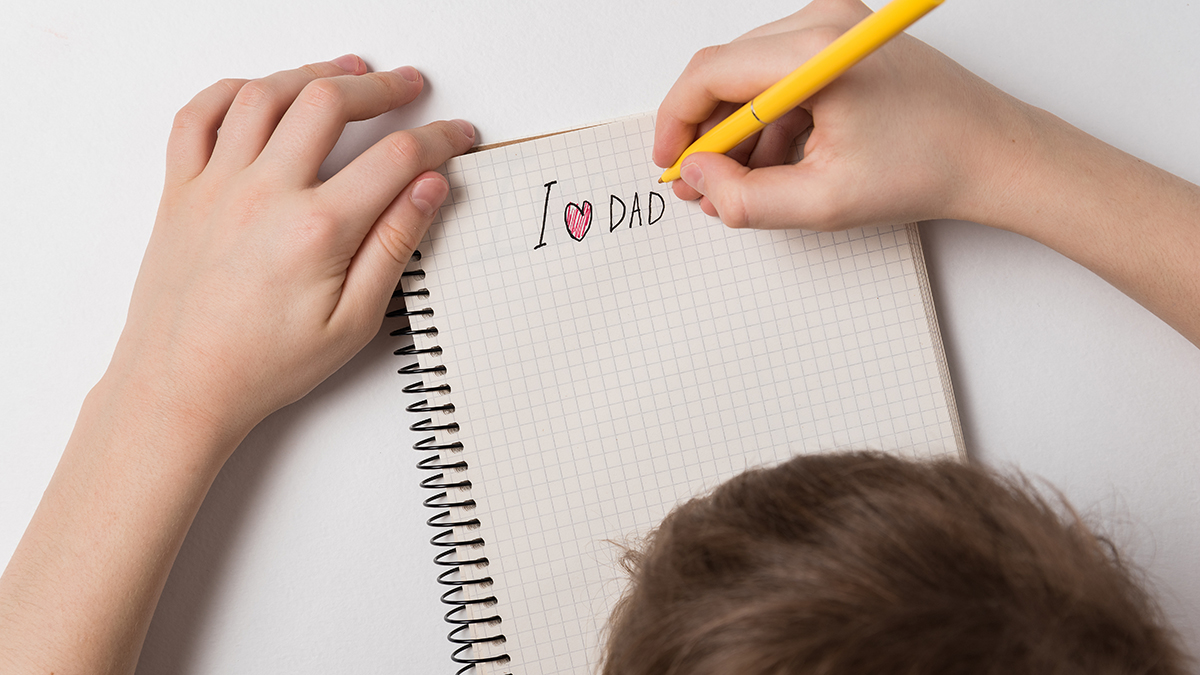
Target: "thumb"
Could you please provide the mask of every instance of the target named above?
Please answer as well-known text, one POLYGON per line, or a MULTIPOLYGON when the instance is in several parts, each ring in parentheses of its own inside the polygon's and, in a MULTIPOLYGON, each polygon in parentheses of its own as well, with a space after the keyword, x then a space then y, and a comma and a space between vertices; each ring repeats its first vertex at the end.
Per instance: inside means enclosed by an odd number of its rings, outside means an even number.
POLYGON ((707 198, 721 220, 730 228, 748 228, 771 229, 798 228, 817 230, 828 230, 841 228, 841 208, 838 203, 838 191, 830 189, 831 181, 811 164, 782 165, 751 169, 724 155, 715 153, 696 153, 688 157, 681 168, 682 180, 707 198))
POLYGON ((348 315, 344 319, 372 327, 371 334, 376 330, 404 268, 416 246, 422 238, 449 192, 449 186, 445 177, 433 171, 427 171, 419 176, 403 190, 383 212, 368 232, 348 268, 337 310, 348 315))

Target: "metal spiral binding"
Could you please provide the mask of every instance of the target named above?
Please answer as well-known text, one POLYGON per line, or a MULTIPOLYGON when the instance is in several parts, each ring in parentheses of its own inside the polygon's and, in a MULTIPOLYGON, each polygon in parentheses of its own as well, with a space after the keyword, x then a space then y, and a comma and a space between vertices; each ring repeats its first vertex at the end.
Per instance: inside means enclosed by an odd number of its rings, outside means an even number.
MULTIPOLYGON (((451 456, 464 448, 460 442, 439 443, 436 433, 456 433, 460 426, 455 422, 435 425, 432 417, 427 417, 411 425, 410 430, 434 434, 415 442, 413 449, 430 454, 419 460, 416 467, 433 473, 420 482, 420 487, 436 492, 423 501, 423 505, 437 511, 426 523, 439 531, 429 541, 441 551, 434 556, 434 564, 447 569, 437 576, 437 583, 450 588, 441 595, 441 602, 452 607, 442 618, 454 627, 446 638, 456 647, 451 656, 452 661, 463 666, 455 675, 461 675, 484 663, 503 663, 511 660, 507 653, 484 657, 465 656, 475 645, 504 644, 504 634, 471 638, 469 632, 473 625, 501 624, 500 616, 494 615, 471 618, 466 616, 469 606, 486 607, 496 604, 496 597, 467 598, 462 591, 469 586, 486 587, 492 583, 492 577, 469 578, 464 571, 470 567, 487 567, 487 557, 460 560, 457 555, 460 547, 471 547, 485 544, 481 537, 456 540, 455 527, 472 529, 481 523, 475 518, 452 520, 453 509, 473 509, 477 503, 471 498, 450 502, 449 490, 471 488, 470 480, 455 480, 448 472, 467 469, 467 461, 451 456)), ((392 297, 405 299, 405 308, 386 313, 386 317, 433 317, 433 308, 409 309, 410 298, 428 299, 429 291, 424 288, 409 292, 397 288, 392 297)), ((420 414, 452 413, 455 407, 451 402, 432 406, 426 398, 405 407, 407 411, 420 414)), ((452 390, 449 384, 426 386, 422 378, 406 385, 402 391, 412 394, 447 394, 452 390)), ((445 374, 447 369, 440 364, 423 367, 420 363, 411 363, 396 371, 402 375, 445 374)), ((419 349, 412 344, 394 350, 396 356, 430 355, 437 356, 443 353, 440 346, 419 349)), ((389 332, 391 337, 437 336, 437 327, 414 329, 410 326, 389 332)), ((424 279, 423 269, 403 272, 403 277, 424 279)), ((412 260, 421 260, 420 251, 414 251, 412 260)))

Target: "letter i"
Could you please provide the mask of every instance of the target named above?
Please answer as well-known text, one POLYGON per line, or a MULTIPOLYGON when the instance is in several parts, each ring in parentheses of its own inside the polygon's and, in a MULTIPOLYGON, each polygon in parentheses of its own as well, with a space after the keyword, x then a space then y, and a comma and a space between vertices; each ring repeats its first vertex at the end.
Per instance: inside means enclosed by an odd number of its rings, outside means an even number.
POLYGON ((536 250, 546 245, 544 241, 544 237, 548 208, 548 203, 552 186, 558 181, 554 180, 547 183, 544 186, 546 190, 543 211, 543 219, 541 231, 539 238, 539 243, 533 248, 536 250))

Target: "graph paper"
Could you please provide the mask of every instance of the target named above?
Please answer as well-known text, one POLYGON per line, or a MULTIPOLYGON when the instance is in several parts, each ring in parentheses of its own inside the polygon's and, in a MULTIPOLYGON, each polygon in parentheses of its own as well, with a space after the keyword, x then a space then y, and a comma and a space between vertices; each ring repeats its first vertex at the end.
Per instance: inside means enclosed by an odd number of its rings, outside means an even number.
POLYGON ((423 242, 404 282, 422 368, 427 403, 433 425, 458 425, 436 434, 437 444, 462 444, 442 453, 442 484, 471 484, 447 489, 449 501, 473 500, 475 506, 455 508, 448 520, 480 524, 456 527, 446 540, 486 542, 458 548, 457 560, 488 560, 460 570, 461 578, 491 578, 491 583, 466 585, 449 599, 495 598, 495 604, 469 605, 454 616, 501 619, 460 630, 458 637, 505 636, 460 652, 461 658, 499 658, 476 672, 533 675, 592 672, 599 659, 607 615, 624 587, 620 546, 641 537, 673 507, 749 467, 774 464, 801 453, 871 448, 912 457, 960 456, 963 448, 915 225, 830 232, 731 230, 660 185, 652 162, 653 116, 645 115, 455 158, 445 168, 452 192, 423 242))

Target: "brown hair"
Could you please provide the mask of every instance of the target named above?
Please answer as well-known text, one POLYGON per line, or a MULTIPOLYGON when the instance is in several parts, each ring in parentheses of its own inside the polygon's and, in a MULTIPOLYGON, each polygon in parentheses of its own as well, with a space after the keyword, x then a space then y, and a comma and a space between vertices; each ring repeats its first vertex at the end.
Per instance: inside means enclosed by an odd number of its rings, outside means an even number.
POLYGON ((680 505, 648 538, 643 552, 629 551, 624 559, 633 583, 612 617, 603 671, 604 675, 819 675, 1079 673, 1183 674, 1186 661, 1156 606, 1106 540, 1093 535, 1063 502, 1064 518, 1023 479, 1005 479, 978 467, 948 461, 919 463, 871 453, 801 456, 775 468, 749 471, 720 486, 711 495, 680 505))

